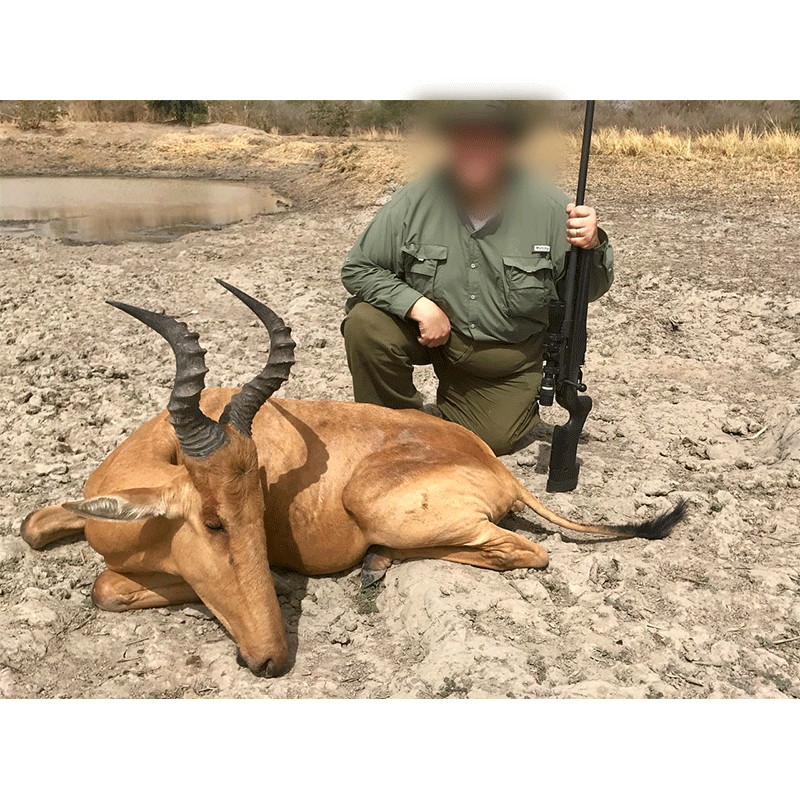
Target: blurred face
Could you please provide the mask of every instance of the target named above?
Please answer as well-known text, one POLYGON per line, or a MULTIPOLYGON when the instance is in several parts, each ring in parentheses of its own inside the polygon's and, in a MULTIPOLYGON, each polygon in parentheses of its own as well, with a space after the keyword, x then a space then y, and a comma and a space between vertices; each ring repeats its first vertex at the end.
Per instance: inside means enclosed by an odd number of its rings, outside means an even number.
POLYGON ((474 123, 460 126, 449 134, 447 145, 447 163, 457 187, 467 197, 483 197, 497 189, 511 161, 514 149, 512 137, 502 128, 496 125, 483 123, 474 123))

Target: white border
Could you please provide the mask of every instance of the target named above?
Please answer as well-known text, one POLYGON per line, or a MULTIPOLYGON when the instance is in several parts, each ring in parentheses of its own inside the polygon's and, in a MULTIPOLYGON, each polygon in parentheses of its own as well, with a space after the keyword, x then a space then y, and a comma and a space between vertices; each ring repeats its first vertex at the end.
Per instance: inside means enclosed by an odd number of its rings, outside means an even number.
POLYGON ((461 798, 657 798, 776 797, 796 793, 796 707, 789 701, 260 701, 0 701, 3 722, 0 740, 6 796, 96 796, 119 800, 130 798, 205 797, 325 798, 356 797, 440 799, 461 798))
POLYGON ((15 3, 4 6, 0 68, 4 99, 101 99, 187 97, 210 99, 391 99, 438 95, 627 99, 792 99, 798 91, 797 4, 769 1, 752 4, 673 0, 667 4, 623 1, 550 3, 520 2, 462 3, 348 1, 340 2, 190 4, 148 0, 132 4, 78 0, 68 3, 45 0, 34 5, 15 3))

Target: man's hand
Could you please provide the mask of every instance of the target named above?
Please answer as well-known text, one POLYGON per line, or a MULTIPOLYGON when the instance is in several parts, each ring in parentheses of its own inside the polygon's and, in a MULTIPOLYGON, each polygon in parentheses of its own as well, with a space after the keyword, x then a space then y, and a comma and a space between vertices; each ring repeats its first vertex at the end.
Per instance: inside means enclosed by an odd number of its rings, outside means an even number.
POLYGON ((426 347, 436 347, 446 343, 450 335, 451 326, 449 318, 434 302, 423 296, 419 298, 406 315, 419 324, 420 334, 418 341, 426 347))
POLYGON ((598 233, 598 221, 596 209, 585 205, 577 206, 572 202, 566 208, 569 218, 567 224, 567 237, 570 245, 576 245, 585 249, 593 249, 600 245, 598 233))

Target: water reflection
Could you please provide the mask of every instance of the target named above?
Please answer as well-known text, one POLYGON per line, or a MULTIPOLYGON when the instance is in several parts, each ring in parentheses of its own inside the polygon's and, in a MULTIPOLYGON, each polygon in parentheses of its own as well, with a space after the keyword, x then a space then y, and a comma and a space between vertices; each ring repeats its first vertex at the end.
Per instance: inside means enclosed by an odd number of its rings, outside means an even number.
POLYGON ((263 213, 279 211, 279 198, 265 186, 208 180, 150 179, 99 177, 1 177, 0 182, 0 233, 21 236, 38 235, 81 242, 170 241, 188 232, 225 225, 263 213))

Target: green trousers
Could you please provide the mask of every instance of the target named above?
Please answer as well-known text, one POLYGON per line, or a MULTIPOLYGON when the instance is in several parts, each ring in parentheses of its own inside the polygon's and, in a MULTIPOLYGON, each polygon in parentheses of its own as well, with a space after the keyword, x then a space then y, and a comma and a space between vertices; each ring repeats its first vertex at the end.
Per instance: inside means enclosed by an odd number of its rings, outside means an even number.
POLYGON ((422 399, 413 382, 413 366, 432 364, 438 380, 437 406, 445 419, 459 424, 477 434, 499 455, 506 453, 539 422, 537 394, 541 380, 543 333, 519 344, 478 342, 453 331, 447 344, 437 348, 428 348, 417 342, 418 330, 416 324, 387 313, 365 302, 359 302, 350 311, 342 325, 349 368, 352 376, 355 401, 391 408, 423 408, 422 399))

